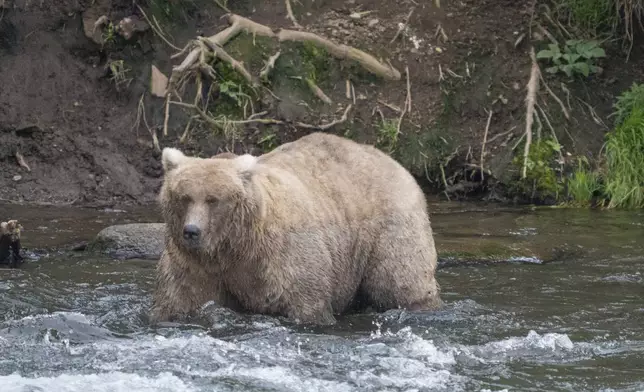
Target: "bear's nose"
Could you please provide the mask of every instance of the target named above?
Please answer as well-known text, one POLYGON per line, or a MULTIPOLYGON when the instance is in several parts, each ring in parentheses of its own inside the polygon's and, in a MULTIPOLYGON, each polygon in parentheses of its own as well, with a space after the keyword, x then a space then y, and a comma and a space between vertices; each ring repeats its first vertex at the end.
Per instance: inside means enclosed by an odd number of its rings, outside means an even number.
POLYGON ((192 224, 189 224, 184 227, 183 233, 184 239, 189 240, 195 240, 199 238, 200 234, 200 230, 196 225, 192 224))

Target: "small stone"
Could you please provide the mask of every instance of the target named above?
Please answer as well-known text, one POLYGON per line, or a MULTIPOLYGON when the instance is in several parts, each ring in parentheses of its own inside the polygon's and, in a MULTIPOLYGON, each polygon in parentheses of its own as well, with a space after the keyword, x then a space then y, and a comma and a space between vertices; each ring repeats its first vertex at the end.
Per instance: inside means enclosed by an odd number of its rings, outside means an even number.
POLYGON ((375 18, 369 20, 368 25, 370 27, 372 27, 379 23, 379 20, 375 18))
POLYGON ((14 176, 13 177, 13 181, 17 181, 16 182, 21 180, 22 178, 22 176, 20 175, 16 175, 14 176))

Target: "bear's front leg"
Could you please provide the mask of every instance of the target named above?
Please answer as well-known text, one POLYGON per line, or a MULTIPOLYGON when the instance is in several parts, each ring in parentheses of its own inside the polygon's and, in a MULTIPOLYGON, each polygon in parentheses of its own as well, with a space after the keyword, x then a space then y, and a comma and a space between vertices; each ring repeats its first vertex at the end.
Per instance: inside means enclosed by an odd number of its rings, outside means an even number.
POLYGON ((318 299, 310 302, 305 301, 291 305, 287 311, 287 315, 288 319, 298 324, 334 325, 336 321, 334 316, 332 307, 329 301, 322 299, 318 299))
POLYGON ((151 324, 166 321, 181 321, 195 315, 199 308, 209 301, 213 301, 220 306, 225 305, 226 300, 221 283, 217 277, 199 265, 182 260, 181 255, 166 247, 157 266, 157 277, 155 290, 153 296, 153 301, 149 316, 151 324))

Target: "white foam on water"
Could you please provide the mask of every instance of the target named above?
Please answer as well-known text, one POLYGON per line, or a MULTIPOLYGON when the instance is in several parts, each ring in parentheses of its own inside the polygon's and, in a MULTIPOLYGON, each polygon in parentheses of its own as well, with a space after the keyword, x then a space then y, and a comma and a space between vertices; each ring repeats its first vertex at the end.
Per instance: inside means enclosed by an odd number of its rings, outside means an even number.
POLYGON ((59 392, 85 392, 89 391, 98 392, 190 392, 198 391, 170 373, 160 373, 155 378, 120 372, 110 372, 105 373, 86 375, 70 375, 64 374, 54 377, 46 377, 26 378, 16 374, 5 376, 0 376, 0 383, 2 392, 22 392, 26 390, 36 392, 54 391, 59 392))
POLYGON ((479 346, 461 346, 455 350, 481 362, 504 362, 518 358, 528 359, 533 358, 537 360, 546 360, 549 355, 554 355, 560 357, 564 356, 574 350, 576 346, 566 334, 552 333, 548 333, 541 335, 531 329, 526 337, 512 337, 497 341, 493 341, 479 346))
POLYGON ((306 392, 310 391, 329 392, 348 392, 356 390, 345 382, 325 380, 313 377, 302 377, 294 374, 292 370, 281 366, 265 367, 256 367, 250 368, 231 365, 216 372, 209 374, 210 377, 231 377, 248 381, 259 381, 264 386, 266 383, 278 386, 280 390, 299 391, 306 392))

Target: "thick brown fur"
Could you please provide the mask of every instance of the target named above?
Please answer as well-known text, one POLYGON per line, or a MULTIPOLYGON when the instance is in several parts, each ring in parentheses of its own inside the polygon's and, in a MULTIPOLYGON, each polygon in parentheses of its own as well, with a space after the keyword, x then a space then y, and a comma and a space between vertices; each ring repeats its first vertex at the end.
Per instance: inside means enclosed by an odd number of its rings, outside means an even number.
POLYGON ((349 311, 359 292, 369 305, 379 310, 402 308, 413 310, 432 310, 441 307, 439 284, 435 280, 437 257, 424 194, 406 169, 378 149, 330 134, 313 133, 258 157, 244 155, 229 159, 205 159, 189 157, 174 149, 165 149, 163 153, 165 176, 159 199, 167 226, 166 247, 157 268, 157 283, 151 314, 151 321, 175 320, 191 314, 208 301, 240 311, 285 316, 296 322, 326 324, 335 323, 334 316, 349 311), (185 224, 199 227, 202 233, 197 242, 184 240, 183 231, 185 224))
POLYGON ((237 157, 238 155, 234 153, 230 152, 222 152, 211 157, 211 158, 216 159, 233 159, 237 157))
POLYGON ((16 220, 10 220, 6 222, 0 222, 0 264, 9 264, 13 269, 24 262, 24 258, 20 254, 21 246, 20 242, 21 236, 21 232, 23 229, 22 225, 16 220))

